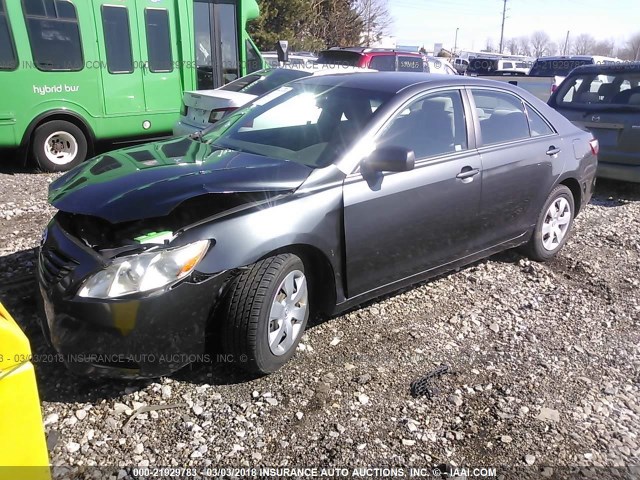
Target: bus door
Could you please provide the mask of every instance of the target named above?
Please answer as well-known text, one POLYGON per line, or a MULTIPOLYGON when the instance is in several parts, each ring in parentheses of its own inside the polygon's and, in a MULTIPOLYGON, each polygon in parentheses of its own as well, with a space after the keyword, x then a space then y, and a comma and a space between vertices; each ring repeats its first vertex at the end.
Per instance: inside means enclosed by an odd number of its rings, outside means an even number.
POLYGON ((194 0, 194 43, 197 72, 197 90, 217 88, 239 77, 239 73, 237 0, 194 0))
POLYGON ((106 115, 114 115, 141 112, 145 112, 145 99, 143 85, 143 71, 141 67, 141 60, 140 45, 137 34, 138 24, 135 0, 121 0, 117 3, 107 0, 99 0, 94 2, 96 28, 98 39, 99 62, 93 62, 94 67, 100 68, 102 75, 104 106, 106 115))
POLYGON ((141 54, 144 94, 146 110, 151 112, 158 111, 178 111, 182 96, 181 59, 178 46, 181 42, 177 25, 177 13, 174 0, 136 0, 139 37, 141 54))

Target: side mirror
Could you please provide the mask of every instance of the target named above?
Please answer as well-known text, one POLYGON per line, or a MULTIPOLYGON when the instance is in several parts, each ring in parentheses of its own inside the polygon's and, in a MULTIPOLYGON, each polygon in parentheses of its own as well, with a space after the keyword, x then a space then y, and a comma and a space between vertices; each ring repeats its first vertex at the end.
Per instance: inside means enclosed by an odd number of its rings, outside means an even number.
POLYGON ((364 161, 363 165, 366 170, 380 172, 401 172, 413 170, 415 163, 415 155, 413 151, 403 147, 393 146, 385 146, 377 149, 368 156, 364 161))

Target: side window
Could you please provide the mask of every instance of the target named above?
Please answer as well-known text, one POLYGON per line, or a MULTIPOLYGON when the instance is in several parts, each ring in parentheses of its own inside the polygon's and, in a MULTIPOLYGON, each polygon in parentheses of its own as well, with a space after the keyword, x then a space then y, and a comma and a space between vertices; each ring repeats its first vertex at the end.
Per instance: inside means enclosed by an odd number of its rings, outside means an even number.
POLYGON ((396 71, 396 59, 395 55, 376 55, 370 60, 369 68, 380 71, 396 71))
POLYGON ((238 48, 236 32, 237 25, 235 5, 228 3, 220 3, 215 6, 217 12, 220 31, 220 41, 222 57, 223 77, 224 84, 239 78, 238 59, 238 48))
POLYGON ((459 90, 432 94, 415 101, 402 110, 383 131, 379 140, 379 145, 403 146, 413 150, 417 159, 423 158, 466 150, 468 148, 464 109, 459 90))
POLYGON ((0 70, 13 70, 17 68, 18 64, 17 56, 15 51, 13 39, 9 25, 4 0, 0 0, 0 70))
POLYGON ((83 67, 83 56, 79 26, 75 5, 69 0, 49 0, 45 2, 38 0, 23 0, 23 9, 34 62, 38 69, 45 71, 80 71, 83 67))
POLYGON ((134 70, 129 21, 129 16, 127 8, 122 6, 112 6, 102 5, 102 18, 105 41, 105 47, 108 71, 113 74, 119 74, 132 73, 134 70))
POLYGON ((411 56, 402 56, 398 55, 398 71, 413 72, 423 72, 424 70, 423 59, 411 56))
POLYGON ((518 140, 530 137, 529 122, 522 101, 517 97, 508 93, 489 90, 481 90, 473 89, 472 94, 475 101, 478 115, 480 119, 480 127, 483 145, 495 144, 518 140))
POLYGON ((511 62, 504 62, 503 65, 502 69, 509 69, 513 68, 513 63, 511 62))
POLYGON ((260 56, 256 49, 250 40, 247 39, 245 43, 246 53, 247 70, 247 74, 254 72, 262 68, 260 56))
POLYGON ((549 125, 536 111, 529 107, 527 109, 527 113, 530 125, 531 136, 535 137, 538 136, 549 135, 555 133, 549 125))
POLYGON ((161 9, 153 9, 149 8, 145 10, 146 35, 149 64, 149 70, 154 73, 159 72, 169 72, 173 71, 173 61, 171 47, 171 39, 168 14, 167 10, 161 9))

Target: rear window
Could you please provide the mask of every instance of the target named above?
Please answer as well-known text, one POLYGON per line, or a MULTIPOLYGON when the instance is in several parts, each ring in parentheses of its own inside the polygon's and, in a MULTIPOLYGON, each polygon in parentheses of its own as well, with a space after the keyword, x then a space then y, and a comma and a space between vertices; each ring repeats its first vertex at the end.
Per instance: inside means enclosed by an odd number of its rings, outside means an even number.
POLYGON ((556 95, 556 102, 558 106, 588 110, 624 106, 640 109, 640 72, 620 72, 622 73, 592 74, 582 74, 569 76, 560 86, 556 95))
POLYGON ((469 61, 469 65, 467 69, 467 73, 473 75, 490 75, 494 72, 499 69, 499 62, 497 59, 475 58, 471 58, 469 61))
POLYGON ((12 70, 16 68, 18 63, 13 41, 5 9, 4 0, 0 0, 0 70, 12 70))
POLYGON ((259 96, 276 88, 290 81, 312 75, 308 72, 292 69, 276 69, 265 71, 243 77, 222 87, 221 90, 239 92, 247 94, 259 96))
POLYGON ((582 65, 587 65, 595 63, 590 59, 574 60, 555 59, 557 60, 537 60, 534 64, 529 74, 530 76, 543 77, 561 76, 565 77, 575 68, 582 65))
POLYGON ((321 52, 320 53, 316 62, 319 64, 333 64, 345 66, 359 66, 359 63, 362 57, 360 53, 349 51, 330 50, 321 52))
POLYGON ((423 72, 425 71, 423 59, 421 57, 409 56, 398 55, 398 71, 413 72, 423 72))

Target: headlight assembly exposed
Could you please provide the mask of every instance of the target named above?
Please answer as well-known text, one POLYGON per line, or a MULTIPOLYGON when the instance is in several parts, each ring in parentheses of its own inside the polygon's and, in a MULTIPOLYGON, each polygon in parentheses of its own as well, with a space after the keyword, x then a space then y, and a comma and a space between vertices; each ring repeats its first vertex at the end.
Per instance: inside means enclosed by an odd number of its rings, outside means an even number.
POLYGON ((134 293, 145 292, 168 285, 189 275, 205 254, 209 245, 209 240, 202 240, 181 247, 137 254, 116 259, 106 268, 92 275, 85 283, 77 295, 81 297, 90 298, 115 298, 134 293))

